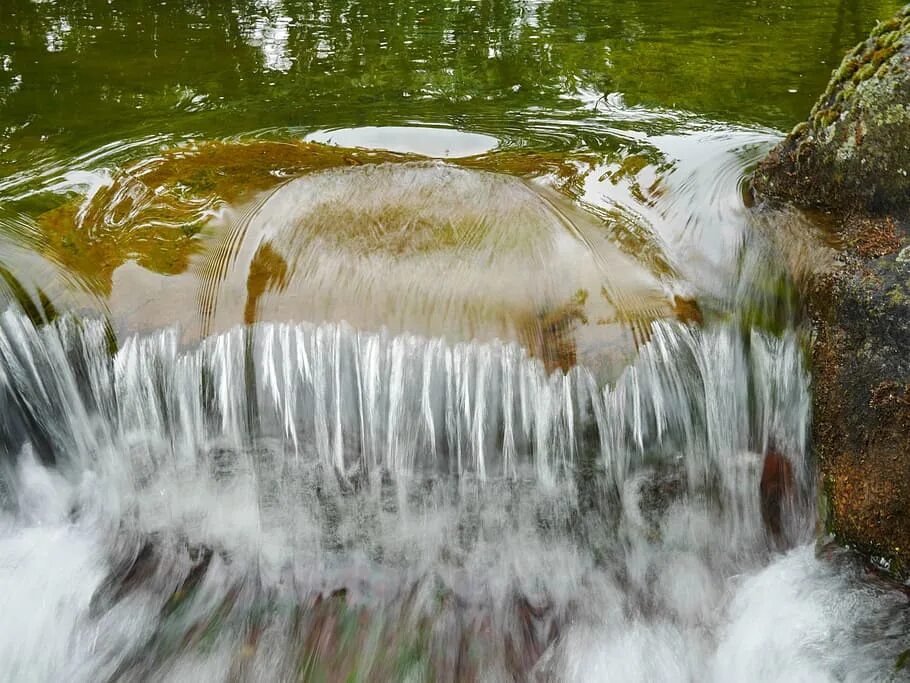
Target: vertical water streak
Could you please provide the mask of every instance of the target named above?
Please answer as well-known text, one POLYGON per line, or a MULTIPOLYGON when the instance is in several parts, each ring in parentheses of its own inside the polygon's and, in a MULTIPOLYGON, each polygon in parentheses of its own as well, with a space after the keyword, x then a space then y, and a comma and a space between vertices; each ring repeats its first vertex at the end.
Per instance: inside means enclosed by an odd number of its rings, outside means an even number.
POLYGON ((743 506, 742 487, 750 485, 749 463, 773 445, 793 461, 803 489, 811 486, 804 461, 808 423, 807 381, 796 339, 754 333, 744 337, 734 327, 695 328, 668 322, 655 323, 638 360, 610 386, 600 387, 585 367, 549 374, 520 347, 504 343, 448 345, 444 340, 356 331, 345 325, 260 324, 207 339, 196 348, 180 349, 175 330, 127 339, 112 358, 107 354, 101 323, 65 319, 39 330, 12 310, 3 315, 0 331, 0 382, 10 407, 4 425, 32 425, 48 431, 49 456, 100 471, 130 468, 144 481, 161 469, 182 470, 214 448, 247 454, 263 443, 282 442, 301 462, 320 464, 345 478, 355 471, 368 479, 383 473, 395 478, 432 475, 494 479, 531 476, 544 489, 573 477, 582 453, 597 448, 596 465, 619 491, 634 471, 652 462, 683 463, 689 487, 720 486, 734 506, 743 506), (122 463, 94 461, 116 451, 126 455, 122 463))

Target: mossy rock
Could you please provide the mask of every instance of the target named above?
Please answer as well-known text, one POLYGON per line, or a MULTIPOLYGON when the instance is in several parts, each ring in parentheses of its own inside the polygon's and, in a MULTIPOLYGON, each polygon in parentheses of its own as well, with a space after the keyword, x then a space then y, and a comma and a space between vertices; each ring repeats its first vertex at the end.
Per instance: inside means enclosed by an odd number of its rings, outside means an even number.
POLYGON ((760 165, 753 177, 753 189, 761 197, 787 201, 802 206, 841 211, 860 211, 873 214, 898 213, 905 215, 910 211, 910 8, 908 4, 894 18, 878 25, 869 38, 849 53, 834 72, 826 90, 814 107, 807 121, 798 125, 760 165))
POLYGON ((813 273, 807 291, 807 306, 815 331, 812 350, 814 423, 812 445, 820 469, 827 529, 843 543, 854 547, 901 577, 910 576, 910 4, 890 20, 879 24, 869 37, 846 56, 807 121, 796 127, 760 164, 751 181, 758 198, 787 202, 803 209, 822 209, 830 214, 831 243, 840 246, 837 268, 813 273))
MULTIPOLYGON (((115 172, 112 182, 87 199, 79 195, 38 216, 37 250, 81 280, 85 286, 103 297, 110 296, 114 271, 125 263, 133 262, 154 273, 173 276, 185 272, 203 247, 199 239, 200 233, 224 207, 242 207, 259 193, 270 191, 293 178, 332 169, 427 160, 422 156, 377 150, 346 148, 294 140, 250 140, 229 142, 211 141, 174 147, 148 159, 140 159, 115 172)), ((521 177, 550 176, 569 186, 577 181, 578 170, 555 154, 504 151, 454 160, 459 166, 521 177)))
POLYGON ((817 333, 813 348, 813 410, 814 416, 813 445, 826 495, 828 529, 842 541, 862 551, 899 576, 910 576, 910 352, 910 270, 891 256, 870 260, 851 270, 818 279, 809 300, 817 333))

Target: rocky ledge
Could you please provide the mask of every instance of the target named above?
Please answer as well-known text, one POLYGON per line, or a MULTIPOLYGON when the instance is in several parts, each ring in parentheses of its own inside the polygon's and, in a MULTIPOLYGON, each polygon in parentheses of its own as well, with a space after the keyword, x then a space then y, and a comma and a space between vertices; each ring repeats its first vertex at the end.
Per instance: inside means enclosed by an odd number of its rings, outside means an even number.
POLYGON ((868 38, 845 57, 807 121, 797 126, 762 162, 752 178, 753 193, 759 201, 788 203, 804 209, 821 210, 831 216, 831 242, 837 246, 837 268, 815 273, 808 288, 807 305, 813 325, 814 423, 813 445, 822 480, 827 528, 841 541, 856 548, 902 577, 910 576, 910 4, 890 20, 879 24, 868 38))

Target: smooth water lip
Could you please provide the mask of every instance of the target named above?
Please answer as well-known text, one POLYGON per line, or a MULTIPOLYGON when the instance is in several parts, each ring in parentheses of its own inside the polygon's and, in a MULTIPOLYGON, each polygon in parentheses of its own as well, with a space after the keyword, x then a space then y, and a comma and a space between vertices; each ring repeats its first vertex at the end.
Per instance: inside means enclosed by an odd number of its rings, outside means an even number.
POLYGON ((402 153, 413 153, 436 158, 458 158, 478 155, 492 151, 498 147, 499 142, 494 136, 451 129, 415 126, 366 126, 364 127, 317 131, 306 136, 304 141, 322 143, 345 147, 379 149, 402 153))

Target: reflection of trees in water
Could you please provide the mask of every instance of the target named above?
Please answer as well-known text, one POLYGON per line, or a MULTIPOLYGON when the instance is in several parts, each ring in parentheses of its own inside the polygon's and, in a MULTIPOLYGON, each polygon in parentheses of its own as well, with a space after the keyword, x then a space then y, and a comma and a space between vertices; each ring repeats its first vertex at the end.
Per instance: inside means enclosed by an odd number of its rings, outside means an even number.
POLYGON ((495 0, 418 3, 411 0, 332 0, 318 3, 299 0, 197 0, 188 2, 69 0, 53 3, 6 0, 0 12, 0 143, 6 127, 31 122, 18 138, 25 142, 44 135, 112 134, 152 130, 239 132, 268 125, 353 125, 416 118, 453 120, 465 116, 500 128, 513 112, 532 106, 567 111, 560 96, 582 87, 602 92, 622 91, 633 101, 785 125, 801 117, 832 66, 820 61, 857 41, 875 19, 887 15, 897 6, 890 0, 853 0, 847 13, 864 21, 839 22, 843 7, 820 8, 806 0, 775 9, 720 0, 697 4, 652 0, 592 2, 495 0), (785 81, 801 87, 797 98, 787 97, 785 81))

